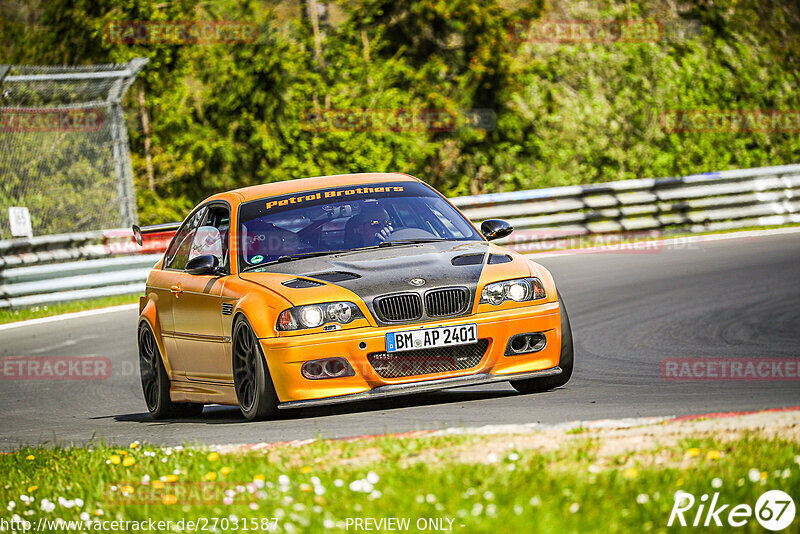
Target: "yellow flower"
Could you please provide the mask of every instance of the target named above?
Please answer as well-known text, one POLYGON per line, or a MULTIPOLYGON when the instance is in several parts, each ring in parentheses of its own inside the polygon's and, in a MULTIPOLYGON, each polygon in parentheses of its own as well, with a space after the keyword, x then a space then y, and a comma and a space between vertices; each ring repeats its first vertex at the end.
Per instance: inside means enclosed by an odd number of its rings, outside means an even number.
POLYGON ((308 492, 310 492, 312 489, 311 485, 303 483, 300 486, 301 491, 308 492))
POLYGON ((760 478, 761 480, 765 480, 767 477, 767 472, 761 472, 760 478))
POLYGON ((27 457, 26 455, 26 460, 30 461, 35 459, 35 456, 33 455, 28 455, 27 457))
POLYGON ((707 452, 706 458, 709 460, 715 460, 719 459, 721 455, 720 451, 715 450, 711 450, 707 452))
POLYGON ((687 450, 686 453, 687 456, 692 458, 698 456, 700 452, 699 448, 694 447, 687 450))
POLYGON ((135 490, 132 486, 128 485, 120 487, 120 490, 125 493, 131 494, 135 492, 135 490))
POLYGON ((304 466, 301 470, 301 472, 306 474, 311 472, 312 468, 309 466, 304 466))
POLYGON ((638 470, 635 468, 629 468, 625 470, 624 470, 622 474, 624 478, 632 479, 637 477, 638 475, 638 470))
POLYGON ((132 466, 135 462, 135 459, 132 457, 127 457, 123 460, 122 464, 123 466, 128 467, 132 466))
POLYGON ((118 454, 122 456, 126 456, 128 455, 127 451, 121 450, 117 452, 119 453, 118 454))
POLYGON ((28 493, 31 493, 37 490, 38 488, 38 486, 34 485, 32 485, 28 487, 27 490, 28 493))
POLYGON ((164 488, 165 484, 160 480, 154 480, 151 485, 155 489, 159 489, 164 488))
POLYGON ((115 465, 116 465, 120 464, 121 460, 120 456, 116 455, 112 455, 110 458, 110 462, 115 465))
POLYGON ((207 459, 212 462, 220 460, 219 459, 219 454, 216 452, 212 452, 208 454, 207 459))
POLYGON ((220 473, 222 476, 226 476, 231 472, 231 468, 226 466, 220 469, 220 473))
POLYGON ((209 472, 205 474, 203 478, 208 481, 212 481, 216 480, 217 476, 218 475, 214 472, 209 472))
POLYGON ((169 474, 165 476, 165 481, 169 483, 175 482, 178 481, 178 475, 173 474, 169 474))
POLYGON ((265 475, 259 474, 254 477, 254 481, 259 481, 264 482, 266 479, 265 475))
POLYGON ((684 481, 682 478, 678 480, 676 484, 678 486, 682 486, 684 482, 684 481))
POLYGON ((175 495, 169 494, 165 494, 162 498, 162 503, 166 505, 171 505, 176 503, 177 499, 175 495))
POLYGON ((139 443, 137 442, 133 442, 130 445, 130 447, 131 449, 135 449, 139 447, 139 443))

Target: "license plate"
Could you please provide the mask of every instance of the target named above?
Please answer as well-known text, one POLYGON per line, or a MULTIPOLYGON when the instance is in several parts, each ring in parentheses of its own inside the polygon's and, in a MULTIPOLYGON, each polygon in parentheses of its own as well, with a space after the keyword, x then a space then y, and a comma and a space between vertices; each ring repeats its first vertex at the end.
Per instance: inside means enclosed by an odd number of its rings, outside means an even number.
POLYGON ((468 325, 447 326, 389 333, 386 334, 386 352, 394 352, 461 345, 477 343, 477 324, 466 324, 468 325))

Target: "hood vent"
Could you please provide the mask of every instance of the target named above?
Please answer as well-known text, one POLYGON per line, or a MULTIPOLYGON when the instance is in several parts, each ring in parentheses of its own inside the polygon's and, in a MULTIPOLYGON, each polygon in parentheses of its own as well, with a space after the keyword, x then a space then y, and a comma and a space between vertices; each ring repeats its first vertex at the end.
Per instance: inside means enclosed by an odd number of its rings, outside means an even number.
POLYGON ((511 262, 512 258, 508 255, 504 254, 490 254, 488 264, 492 265, 493 264, 499 264, 511 262))
POLYGON ((478 253, 476 254, 470 254, 462 255, 454 257, 451 261, 452 265, 456 266, 479 265, 483 263, 484 259, 484 253, 478 253))
POLYGON ((312 280, 298 278, 293 279, 282 282, 283 286, 294 289, 302 289, 323 286, 323 283, 312 280))
POLYGON ((331 283, 337 283, 350 280, 361 278, 362 277, 354 273, 339 271, 331 271, 327 272, 305 275, 307 276, 321 280, 331 283))

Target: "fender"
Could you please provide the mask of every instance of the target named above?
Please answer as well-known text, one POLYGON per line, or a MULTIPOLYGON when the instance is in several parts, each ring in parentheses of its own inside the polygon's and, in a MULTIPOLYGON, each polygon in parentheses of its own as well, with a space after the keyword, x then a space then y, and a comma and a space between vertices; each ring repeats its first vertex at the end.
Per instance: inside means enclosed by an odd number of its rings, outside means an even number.
MULTIPOLYGON (((139 307, 140 311, 139 316, 138 326, 141 327, 142 323, 147 323, 151 329, 155 338, 158 349, 161 355, 162 362, 169 377, 171 374, 171 367, 166 352, 162 336, 160 322, 157 315, 155 302, 156 298, 155 294, 151 293, 149 295, 140 297, 139 307)), ((137 342, 138 340, 138 329, 137 327, 137 342)))

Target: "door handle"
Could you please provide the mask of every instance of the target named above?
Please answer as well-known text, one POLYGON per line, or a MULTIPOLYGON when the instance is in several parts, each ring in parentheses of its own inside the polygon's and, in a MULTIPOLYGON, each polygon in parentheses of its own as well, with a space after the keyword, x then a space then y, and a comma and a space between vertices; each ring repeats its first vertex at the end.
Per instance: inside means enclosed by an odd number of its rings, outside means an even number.
POLYGON ((170 291, 175 294, 176 298, 179 297, 182 292, 181 284, 179 283, 176 285, 171 286, 170 291))

